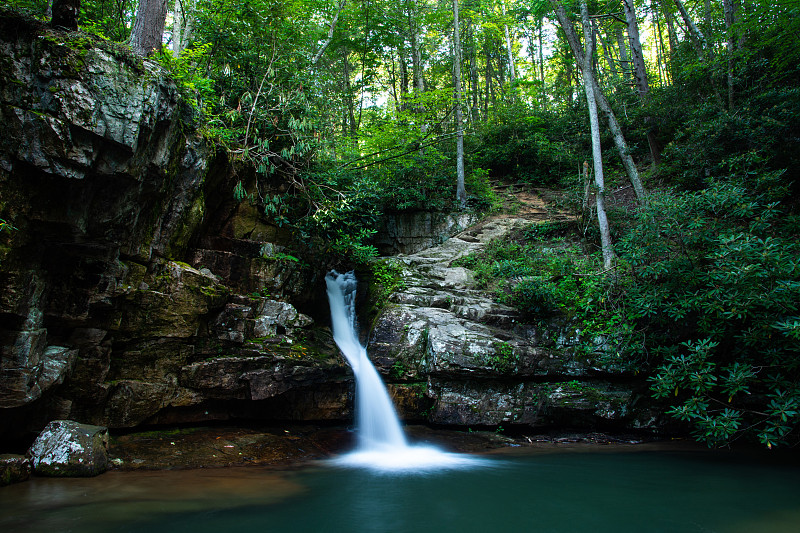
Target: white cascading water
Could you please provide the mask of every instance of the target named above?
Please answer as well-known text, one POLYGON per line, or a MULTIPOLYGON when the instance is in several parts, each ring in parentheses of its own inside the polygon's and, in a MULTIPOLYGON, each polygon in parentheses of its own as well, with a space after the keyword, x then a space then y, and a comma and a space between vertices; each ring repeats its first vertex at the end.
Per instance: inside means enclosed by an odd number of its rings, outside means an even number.
POLYGON ((387 390, 377 371, 368 358, 366 350, 358 338, 355 320, 355 301, 357 281, 353 271, 341 274, 331 270, 326 276, 327 293, 331 310, 334 340, 355 374, 356 384, 356 408, 358 439, 358 449, 337 460, 339 464, 371 468, 378 471, 424 471, 471 466, 481 463, 480 459, 463 455, 443 452, 431 446, 412 446, 408 444, 387 390))
POLYGON ((327 292, 331 310, 334 340, 356 375, 356 409, 359 444, 359 449, 375 451, 387 448, 391 449, 406 447, 407 443, 390 397, 377 371, 368 358, 366 350, 361 344, 357 336, 355 320, 355 301, 357 281, 353 272, 339 274, 334 271, 326 276, 327 292))

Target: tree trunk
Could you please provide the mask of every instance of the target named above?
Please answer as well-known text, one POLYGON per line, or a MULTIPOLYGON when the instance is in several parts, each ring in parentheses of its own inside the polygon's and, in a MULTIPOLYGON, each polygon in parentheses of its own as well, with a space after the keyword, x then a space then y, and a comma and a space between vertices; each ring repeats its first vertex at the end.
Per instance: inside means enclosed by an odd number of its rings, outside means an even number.
MULTIPOLYGON (((591 77, 596 103, 606 116, 616 146, 624 167, 640 203, 644 200, 646 193, 632 158, 621 128, 612 109, 593 76, 591 77)), ((558 0, 549 0, 555 9, 558 20, 566 36, 569 45, 578 64, 582 65, 585 59, 573 24, 563 7, 558 0)))
POLYGON ((188 47, 191 41, 193 34, 195 20, 196 4, 196 0, 184 0, 188 8, 184 13, 184 22, 181 41, 180 50, 183 51, 188 47))
MULTIPOLYGON (((418 98, 425 90, 425 85, 422 58, 421 46, 418 35, 416 2, 412 2, 414 9, 408 12, 408 19, 410 35, 412 70, 412 79, 414 96, 418 98)), ((418 99, 414 104, 413 109, 415 113, 422 114, 424 110, 418 99)), ((424 136, 428 128, 428 123, 423 123, 420 127, 420 131, 424 136)), ((422 153, 422 148, 419 152, 422 153)))
MULTIPOLYGON (((687 27, 687 31, 690 35, 690 39, 697 53, 700 60, 704 62, 708 61, 712 52, 703 33, 692 20, 681 0, 674 0, 683 20, 687 27)), ((715 98, 720 108, 724 108, 725 105, 716 80, 713 73, 709 73, 708 79, 715 98)))
POLYGON ((459 14, 459 0, 453 0, 454 32, 454 40, 453 53, 456 103, 455 114, 457 137, 457 199, 461 209, 465 209, 467 198, 465 188, 464 163, 464 143, 462 121, 461 94, 461 63, 460 54, 461 50, 460 41, 459 14))
POLYGON ((509 69, 509 73, 510 83, 513 84, 515 80, 516 76, 514 60, 513 56, 513 52, 508 25, 505 21, 506 13, 505 2, 501 0, 502 13, 504 20, 504 29, 505 39, 508 57, 509 69))
POLYGON ((412 74, 413 86, 415 93, 419 94, 424 92, 424 82, 422 68, 422 57, 420 43, 419 45, 416 25, 414 21, 410 20, 410 38, 412 57, 412 74))
POLYGON ((723 0, 724 15, 727 37, 727 78, 728 100, 728 107, 729 111, 733 111, 734 107, 734 51, 736 47, 736 37, 733 30, 733 26, 735 19, 735 5, 734 0, 723 0))
POLYGON ((468 35, 469 43, 469 71, 471 91, 471 120, 477 123, 480 119, 479 94, 480 90, 479 85, 479 78, 477 64, 475 39, 474 34, 474 24, 470 24, 468 35))
POLYGON ((182 28, 184 15, 181 3, 181 0, 175 0, 173 10, 172 44, 173 57, 178 58, 181 52, 182 32, 182 28))
POLYGON ((601 35, 597 24, 593 22, 592 26, 592 30, 596 38, 596 42, 599 41, 602 45, 604 58, 614 80, 616 85, 619 79, 619 74, 616 66, 616 62, 613 57, 606 42, 601 35))
POLYGON ((540 76, 541 81, 542 101, 546 104, 547 99, 545 93, 546 88, 545 81, 545 76, 543 56, 543 22, 540 17, 538 24, 538 49, 540 76))
POLYGON ((634 68, 633 69, 636 84, 639 95, 641 99, 645 99, 649 91, 649 85, 646 73, 646 69, 638 29, 638 25, 634 8, 633 0, 623 0, 623 4, 626 18, 629 39, 634 68))
POLYGON ((671 83, 670 74, 666 67, 667 59, 667 54, 663 37, 663 33, 660 16, 658 10, 654 10, 654 18, 655 30, 658 37, 657 40, 657 56, 659 75, 660 86, 664 86, 664 79, 668 84, 671 83))
POLYGON ((623 73, 623 81, 627 84, 631 83, 630 74, 631 72, 628 54, 628 48, 625 42, 623 30, 621 27, 617 27, 616 34, 619 50, 620 62, 620 66, 623 73))
POLYGON ((573 91, 572 87, 573 73, 573 66, 571 62, 568 62, 566 66, 566 72, 568 89, 567 98, 568 103, 569 107, 573 107, 573 91))
MULTIPOLYGON (((623 0, 634 67, 634 72, 637 88, 641 102, 646 105, 649 93, 649 86, 643 54, 639 36, 638 25, 633 0, 623 0)), ((645 116, 644 120, 647 131, 647 138, 653 164, 656 166, 660 164, 661 160, 661 151, 655 134, 653 121, 651 116, 645 116)))
POLYGON ((700 57, 704 59, 708 43, 703 33, 695 24, 692 20, 681 0, 673 0, 686 26, 692 42, 700 57))
POLYGON ((484 50, 486 63, 484 75, 485 80, 484 89, 483 116, 485 121, 489 115, 488 113, 490 100, 494 101, 491 71, 491 59, 489 54, 487 45, 484 45, 484 50))
POLYGON ((53 0, 51 10, 51 26, 65 28, 65 29, 75 31, 78 26, 77 21, 80 10, 80 0, 53 0))
POLYGON ((600 231, 604 268, 608 269, 612 267, 615 256, 611 239, 609 226, 604 206, 604 180, 598 115, 594 87, 594 76, 592 68, 592 59, 594 54, 593 45, 593 33, 585 0, 581 0, 581 8, 585 45, 584 60, 582 65, 583 83, 588 105, 592 143, 593 164, 595 183, 597 187, 596 196, 596 203, 598 222, 600 231))
POLYGON ((162 46, 162 42, 167 10, 167 0, 140 0, 137 10, 136 19, 132 31, 130 39, 130 45, 134 53, 143 57, 148 57, 162 46))
MULTIPOLYGON (((351 74, 349 60, 349 54, 346 48, 342 48, 343 68, 343 80, 345 89, 344 94, 346 99, 347 115, 347 121, 349 124, 349 133, 351 137, 355 138, 356 132, 356 122, 351 83, 350 78, 351 74)), ((343 131, 348 131, 344 127, 343 131)))
POLYGON ((406 59, 403 53, 401 44, 398 48, 398 58, 400 74, 400 93, 401 109, 406 109, 409 89, 409 74, 406 59))
MULTIPOLYGON (((328 34, 326 40, 323 42, 318 51, 312 59, 311 64, 316 65, 331 42, 332 42, 338 18, 346 3, 346 0, 340 0, 336 13, 330 25, 328 34)), ((181 0, 176 0, 176 5, 179 1, 181 0)))

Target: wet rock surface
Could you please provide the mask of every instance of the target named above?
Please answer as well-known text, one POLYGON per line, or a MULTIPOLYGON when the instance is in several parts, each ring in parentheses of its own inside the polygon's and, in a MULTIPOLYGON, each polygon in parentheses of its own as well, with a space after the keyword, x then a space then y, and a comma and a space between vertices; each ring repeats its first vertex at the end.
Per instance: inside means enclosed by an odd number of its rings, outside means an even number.
POLYGON ((108 430, 104 427, 82 424, 67 420, 57 420, 49 423, 35 441, 28 452, 34 472, 38 475, 65 477, 89 477, 98 475, 106 471, 108 464, 108 430))
POLYGON ((24 455, 10 454, 0 454, 0 486, 4 486, 20 482, 25 481, 30 477, 32 470, 30 459, 24 455))

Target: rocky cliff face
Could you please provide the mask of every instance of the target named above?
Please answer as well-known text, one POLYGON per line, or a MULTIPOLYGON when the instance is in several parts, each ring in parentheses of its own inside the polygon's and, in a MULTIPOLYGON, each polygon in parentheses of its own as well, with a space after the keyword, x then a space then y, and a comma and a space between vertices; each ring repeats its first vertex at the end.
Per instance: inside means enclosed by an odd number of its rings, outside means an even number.
POLYGON ((323 333, 318 343, 312 321, 286 302, 308 302, 315 280, 269 256, 288 243, 289 236, 260 219, 251 205, 232 201, 229 161, 195 129, 193 109, 183 101, 174 83, 156 64, 133 57, 125 50, 82 34, 58 32, 7 12, 0 15, 0 115, 4 129, 0 154, 0 304, 0 434, 8 435, 41 428, 51 418, 67 418, 124 428, 150 421, 223 418, 262 410, 270 417, 328 418, 346 415, 347 375, 323 333), (278 405, 266 405, 280 395, 278 405), (322 346, 310 351, 304 344, 322 346), (328 396, 339 400, 333 408, 328 396))

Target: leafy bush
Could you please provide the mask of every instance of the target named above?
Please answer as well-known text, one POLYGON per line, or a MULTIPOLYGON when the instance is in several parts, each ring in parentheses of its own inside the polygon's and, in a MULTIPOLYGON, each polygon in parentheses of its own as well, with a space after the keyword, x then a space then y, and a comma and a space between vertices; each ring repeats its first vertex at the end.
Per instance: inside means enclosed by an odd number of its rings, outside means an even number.
POLYGON ((797 331, 800 312, 800 221, 782 208, 779 200, 786 192, 775 173, 760 176, 750 189, 734 182, 718 182, 702 192, 658 195, 638 215, 639 224, 619 243, 622 257, 631 265, 630 285, 626 294, 629 317, 648 334, 642 349, 650 354, 650 363, 655 369, 651 385, 656 398, 675 398, 669 414, 694 424, 696 437, 712 445, 723 444, 743 434, 753 435, 769 447, 785 442, 800 420, 800 344, 797 331))
POLYGON ((555 294, 555 288, 554 284, 543 279, 539 278, 530 278, 522 281, 513 287, 511 300, 514 306, 530 316, 537 317, 545 317, 553 315, 558 311, 560 306, 555 294))
POLYGON ((575 134, 570 116, 558 116, 538 110, 534 111, 520 103, 516 103, 498 110, 492 118, 481 127, 476 138, 474 159, 476 164, 489 170, 492 176, 532 183, 540 185, 557 183, 564 173, 569 172, 575 162, 574 147, 563 140, 565 131, 575 134))

